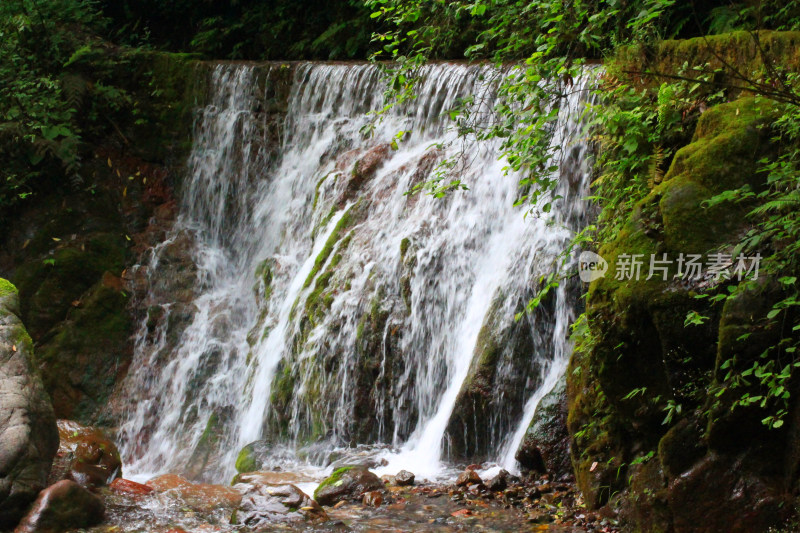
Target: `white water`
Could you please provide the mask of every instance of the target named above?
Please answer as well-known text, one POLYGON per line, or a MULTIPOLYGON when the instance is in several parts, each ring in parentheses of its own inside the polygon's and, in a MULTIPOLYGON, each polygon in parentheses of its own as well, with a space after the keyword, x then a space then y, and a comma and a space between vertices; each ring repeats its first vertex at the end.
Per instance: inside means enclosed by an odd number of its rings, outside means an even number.
MULTIPOLYGON (((294 449, 318 443, 324 451, 350 444, 386 443, 384 473, 406 468, 421 477, 434 477, 443 472, 442 445, 461 387, 469 373, 481 327, 497 300, 495 322, 509 324, 541 274, 547 274, 583 213, 582 199, 588 178, 584 145, 576 144, 581 95, 576 93, 562 111, 556 141, 566 147, 560 200, 552 216, 523 218, 523 208, 515 208, 518 176, 504 174, 496 143, 459 144, 444 114, 461 97, 476 93, 490 112, 497 73, 486 67, 445 64, 427 66, 415 102, 388 115, 368 138, 361 133, 366 112, 382 105, 383 82, 374 66, 306 64, 296 67, 281 136, 271 135, 264 111, 276 67, 221 65, 214 68, 210 82, 210 103, 199 116, 179 220, 167 243, 154 249, 147 273, 151 288, 146 305, 161 305, 167 313, 153 335, 144 320, 125 391, 132 406, 120 431, 127 474, 140 475, 185 469, 212 413, 217 413, 220 455, 202 469, 206 479, 230 475, 239 448, 261 438, 294 449), (187 324, 176 343, 166 341, 174 294, 159 281, 168 244, 187 234, 193 237, 190 253, 197 270, 187 324), (470 188, 442 199, 405 193, 457 149, 470 156, 450 171, 470 188), (386 150, 374 175, 355 187, 350 172, 367 151, 392 140, 399 130, 411 131, 396 150, 386 150), (256 279, 256 270, 267 259, 272 276, 268 287, 256 279), (364 330, 380 341, 366 354, 364 330), (280 376, 287 376, 291 394, 281 399, 280 376)), ((564 369, 569 352, 567 330, 574 313, 568 289, 557 289, 552 324, 530 324, 542 339, 523 368, 503 368, 497 372, 524 376, 525 411, 517 414, 512 431, 490 420, 484 429, 498 433, 493 450, 499 462, 513 468, 513 456, 541 398, 564 369)), ((309 461, 326 463, 317 452, 309 461)))

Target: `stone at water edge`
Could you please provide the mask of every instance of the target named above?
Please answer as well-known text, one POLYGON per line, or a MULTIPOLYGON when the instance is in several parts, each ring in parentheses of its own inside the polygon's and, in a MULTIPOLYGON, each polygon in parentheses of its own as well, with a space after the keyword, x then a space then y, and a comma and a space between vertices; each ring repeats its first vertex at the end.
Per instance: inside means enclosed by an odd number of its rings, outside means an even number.
POLYGON ((235 509, 241 502, 241 494, 232 488, 220 485, 206 484, 201 483, 195 484, 176 474, 166 474, 147 481, 146 485, 156 492, 180 499, 186 506, 196 511, 205 512, 220 509, 235 509))
POLYGON ((361 466, 346 466, 336 470, 320 484, 314 493, 314 498, 320 505, 333 505, 340 501, 360 498, 364 492, 385 490, 383 482, 373 473, 361 466))
POLYGON ((76 422, 67 420, 57 420, 60 443, 47 483, 52 484, 63 479, 70 479, 87 488, 96 488, 105 486, 122 474, 122 464, 119 452, 115 444, 99 428, 84 426, 76 422))
POLYGON ((238 473, 244 473, 258 471, 262 466, 262 462, 260 458, 266 450, 266 444, 262 441, 255 441, 243 447, 239 453, 235 462, 235 467, 238 473))
POLYGON ((105 510, 102 501, 96 496, 72 480, 62 480, 42 491, 29 512, 13 532, 18 533, 58 533, 69 530, 88 527, 99 524, 103 519, 105 510))
POLYGON ((309 520, 327 520, 328 516, 319 504, 313 500, 294 485, 290 484, 276 485, 262 483, 260 477, 245 474, 240 477, 240 482, 235 484, 233 488, 242 495, 241 502, 232 515, 231 524, 245 524, 249 527, 256 527, 280 521, 309 520))
POLYGON ((34 363, 33 344, 19 317, 19 303, 16 288, 4 279, 0 279, 0 529, 11 529, 25 513, 27 507, 45 486, 54 456, 58 447, 58 433, 53 409, 34 363))
POLYGON ((383 494, 379 491, 370 491, 364 493, 362 497, 362 501, 363 505, 371 507, 379 507, 383 502, 383 494))
POLYGON ((117 478, 112 481, 109 487, 111 491, 117 494, 124 494, 134 496, 143 496, 155 492, 152 487, 129 480, 121 478, 117 478))
POLYGON ((398 486, 409 486, 414 485, 415 479, 415 475, 407 470, 402 470, 394 476, 395 482, 398 486))
POLYGON ((469 468, 459 475, 456 481, 456 485, 458 486, 479 485, 483 483, 482 480, 475 470, 469 468))
POLYGON ((491 491, 501 491, 507 488, 510 474, 506 470, 502 469, 497 475, 486 483, 487 488, 491 491))
POLYGON ((570 454, 570 447, 571 437, 567 428, 567 413, 566 376, 562 376, 556 383, 551 391, 542 398, 524 438, 515 455, 516 459, 524 469, 550 473, 554 480, 569 480, 573 478, 572 465, 570 454))

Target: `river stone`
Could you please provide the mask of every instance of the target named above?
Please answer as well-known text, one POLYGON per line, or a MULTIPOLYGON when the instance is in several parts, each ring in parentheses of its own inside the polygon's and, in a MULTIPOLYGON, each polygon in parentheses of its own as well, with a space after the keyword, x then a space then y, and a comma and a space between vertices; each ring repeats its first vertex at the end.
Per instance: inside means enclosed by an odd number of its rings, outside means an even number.
POLYGON ((521 444, 516 453, 515 458, 525 469, 548 472, 553 479, 562 480, 572 479, 572 465, 570 455, 570 436, 567 426, 567 414, 566 377, 562 376, 556 383, 551 391, 544 396, 537 407, 535 414, 521 444))
POLYGON ((384 490, 384 483, 373 473, 361 466, 347 466, 335 470, 332 475, 325 479, 314 492, 314 498, 320 505, 332 505, 344 500, 358 500, 366 492, 380 490, 384 490))
POLYGON ((308 520, 328 520, 327 515, 320 505, 292 484, 265 484, 262 477, 243 474, 239 476, 239 482, 232 487, 242 495, 241 503, 231 517, 231 523, 255 527, 267 525, 279 521, 308 520))
POLYGON ((19 304, 16 289, 7 281, 0 279, 0 529, 13 527, 24 514, 28 505, 46 485, 47 478, 59 441, 53 409, 33 362, 33 345, 19 317, 19 304))
POLYGON ((69 530, 88 527, 99 524, 102 520, 104 515, 104 505, 99 498, 72 480, 62 480, 42 491, 28 514, 16 528, 14 533, 56 533, 69 530))
POLYGON ((475 470, 471 468, 467 468, 463 473, 459 475, 456 481, 456 486, 462 486, 475 485, 482 484, 482 480, 475 470))
POLYGON ((401 486, 409 486, 414 484, 415 480, 415 475, 407 470, 400 470, 394 477, 396 485, 401 486))
POLYGON ((95 488, 105 486, 116 478, 121 476, 122 466, 120 455, 116 445, 98 428, 84 426, 74 421, 58 420, 57 424, 60 440, 59 448, 47 483, 51 484, 63 479, 70 479, 87 488, 95 488))
POLYGON ((146 482, 146 486, 152 488, 154 492, 163 494, 168 497, 173 498, 183 503, 186 507, 199 512, 205 512, 223 509, 235 510, 241 503, 241 493, 228 486, 200 483, 194 483, 176 474, 164 474, 146 482))

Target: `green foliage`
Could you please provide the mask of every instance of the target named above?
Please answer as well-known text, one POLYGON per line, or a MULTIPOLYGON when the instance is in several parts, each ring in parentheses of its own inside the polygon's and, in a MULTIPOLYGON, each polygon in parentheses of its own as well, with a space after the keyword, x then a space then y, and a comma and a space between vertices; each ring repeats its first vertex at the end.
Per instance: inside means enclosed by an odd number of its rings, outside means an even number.
MULTIPOLYGON (((712 199, 709 203, 728 202, 754 205, 749 214, 753 227, 734 249, 734 255, 741 253, 761 257, 759 277, 768 277, 777 281, 780 296, 764 316, 758 317, 757 330, 772 330, 777 332, 776 342, 765 347, 755 360, 740 358, 735 354, 719 366, 723 373, 717 397, 730 390, 737 394, 733 407, 758 407, 765 413, 762 422, 770 428, 781 428, 789 409, 793 382, 799 369, 800 323, 800 288, 797 283, 800 270, 800 199, 798 192, 800 169, 800 107, 783 103, 779 108, 779 118, 774 125, 775 136, 773 142, 780 152, 774 157, 761 160, 761 168, 766 178, 765 189, 757 193, 746 187, 733 191, 726 191, 712 199)), ((714 294, 699 294, 697 298, 706 298, 718 305, 735 298, 745 291, 760 290, 755 280, 748 280, 714 294)), ((791 86, 800 89, 798 74, 791 74, 786 82, 791 86)), ((746 342, 752 333, 744 333, 736 340, 746 342)))
POLYGON ((9 0, 0 4, 0 161, 0 208, 5 210, 38 191, 66 185, 76 187, 85 182, 81 174, 82 143, 86 134, 95 132, 108 110, 118 109, 128 97, 123 91, 101 82, 92 83, 86 77, 85 66, 103 56, 102 43, 91 36, 90 29, 103 27, 103 20, 95 11, 92 3, 85 0, 9 0))
POLYGON ((111 19, 111 38, 133 46, 149 45, 170 50, 196 52, 212 58, 245 59, 342 59, 364 57, 370 38, 368 13, 360 0, 348 0, 337 2, 327 2, 320 0, 308 0, 301 2, 286 0, 241 0, 234 2, 198 2, 191 0, 103 0, 100 4, 104 14, 111 19))

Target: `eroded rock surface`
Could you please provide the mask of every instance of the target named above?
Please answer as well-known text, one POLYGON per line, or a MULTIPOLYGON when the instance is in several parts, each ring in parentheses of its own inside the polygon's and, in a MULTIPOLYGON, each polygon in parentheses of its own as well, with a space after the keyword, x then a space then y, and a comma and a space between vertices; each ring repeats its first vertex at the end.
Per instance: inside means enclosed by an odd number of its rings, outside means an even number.
POLYGON ((58 433, 53 409, 34 364, 32 342, 19 317, 19 304, 16 288, 7 281, 0 279, 0 528, 11 528, 22 517, 28 505, 45 486, 54 456, 58 447, 58 433))

